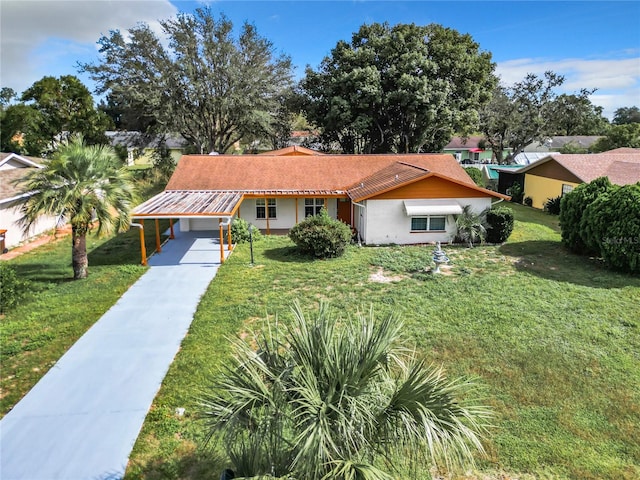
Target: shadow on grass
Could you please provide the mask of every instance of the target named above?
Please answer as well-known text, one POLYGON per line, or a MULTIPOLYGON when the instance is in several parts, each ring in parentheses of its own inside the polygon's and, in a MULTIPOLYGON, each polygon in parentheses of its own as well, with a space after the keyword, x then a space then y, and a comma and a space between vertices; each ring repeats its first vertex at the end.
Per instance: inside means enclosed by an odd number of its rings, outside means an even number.
POLYGON ((596 288, 620 288, 628 286, 640 286, 640 279, 628 274, 612 271, 597 259, 574 254, 565 249, 559 241, 532 240, 523 242, 509 243, 499 246, 499 251, 504 255, 517 258, 515 268, 519 271, 526 272, 550 280, 564 282, 596 288))
POLYGON ((45 263, 35 263, 21 264, 17 263, 12 265, 16 272, 18 278, 27 279, 31 284, 31 289, 39 290, 34 284, 59 284, 73 281, 73 271, 71 263, 64 269, 59 265, 53 265, 45 263))
POLYGON ((288 246, 279 248, 265 249, 261 254, 263 255, 271 260, 282 262, 305 263, 312 263, 316 260, 311 256, 300 253, 296 246, 288 246))
POLYGON ((206 448, 199 448, 194 451, 181 454, 176 458, 172 458, 168 460, 164 458, 155 458, 143 464, 131 462, 127 470, 124 479, 143 478, 151 480, 173 478, 218 478, 224 469, 229 468, 227 461, 217 452, 210 451, 206 448))

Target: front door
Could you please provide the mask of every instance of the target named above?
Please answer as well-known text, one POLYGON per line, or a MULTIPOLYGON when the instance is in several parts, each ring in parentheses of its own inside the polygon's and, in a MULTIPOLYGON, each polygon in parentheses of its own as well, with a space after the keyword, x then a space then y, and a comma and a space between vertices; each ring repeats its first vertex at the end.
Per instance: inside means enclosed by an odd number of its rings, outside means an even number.
POLYGON ((351 203, 350 199, 346 199, 338 198, 337 201, 337 219, 352 226, 351 215, 351 203))

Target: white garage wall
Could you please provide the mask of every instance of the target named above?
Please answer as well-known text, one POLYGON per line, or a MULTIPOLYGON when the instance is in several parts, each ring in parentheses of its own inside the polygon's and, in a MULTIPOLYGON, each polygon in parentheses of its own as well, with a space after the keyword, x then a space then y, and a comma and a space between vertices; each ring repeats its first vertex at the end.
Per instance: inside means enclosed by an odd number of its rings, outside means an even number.
POLYGON ((0 206, 0 229, 6 229, 5 242, 5 248, 11 248, 33 237, 45 233, 57 227, 57 217, 43 216, 37 221, 33 225, 28 234, 24 234, 21 227, 18 222, 22 215, 20 211, 20 205, 16 203, 5 203, 0 206))

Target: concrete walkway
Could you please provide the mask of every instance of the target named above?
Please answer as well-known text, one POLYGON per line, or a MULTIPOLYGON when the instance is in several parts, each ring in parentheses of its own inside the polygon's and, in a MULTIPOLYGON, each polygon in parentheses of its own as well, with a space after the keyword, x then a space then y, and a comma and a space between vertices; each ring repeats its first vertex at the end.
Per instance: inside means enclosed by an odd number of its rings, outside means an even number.
POLYGON ((176 239, 165 244, 162 251, 149 260, 150 268, 94 326, 90 328, 15 407, 0 422, 0 479, 5 480, 109 480, 122 478, 129 456, 151 404, 191 322, 199 301, 220 265, 219 243, 214 232, 176 232, 176 239))

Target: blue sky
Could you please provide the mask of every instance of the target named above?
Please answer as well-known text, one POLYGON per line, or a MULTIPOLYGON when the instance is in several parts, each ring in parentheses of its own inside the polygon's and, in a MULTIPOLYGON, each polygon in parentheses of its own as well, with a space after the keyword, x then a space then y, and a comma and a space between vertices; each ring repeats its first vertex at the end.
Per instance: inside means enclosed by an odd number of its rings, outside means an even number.
MULTIPOLYGON (((560 93, 573 93, 582 88, 599 89, 590 99, 605 109, 605 114, 610 118, 617 107, 640 105, 640 1, 534 1, 406 1, 225 1, 197 2, 158 0, 109 1, 105 0, 76 1, 70 0, 0 0, 0 85, 11 87, 20 92, 45 75, 77 74, 76 63, 98 60, 96 40, 111 29, 125 30, 141 20, 160 31, 156 20, 168 18, 180 11, 190 12, 204 4, 209 4, 215 13, 224 12, 238 27, 244 20, 255 24, 259 33, 271 41, 277 51, 291 56, 298 76, 303 76, 306 64, 316 68, 340 39, 347 40, 362 24, 376 22, 429 24, 438 23, 471 35, 483 50, 491 52, 503 82, 509 84, 522 79, 528 72, 540 74, 550 69, 567 77, 560 93)), ((92 90, 94 85, 85 77, 79 76, 92 90)))

